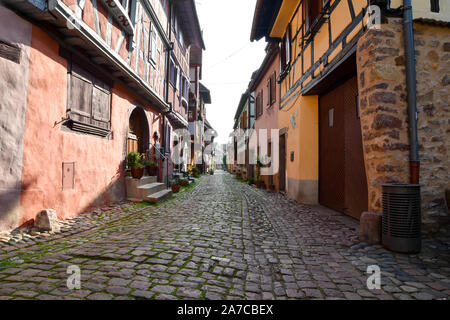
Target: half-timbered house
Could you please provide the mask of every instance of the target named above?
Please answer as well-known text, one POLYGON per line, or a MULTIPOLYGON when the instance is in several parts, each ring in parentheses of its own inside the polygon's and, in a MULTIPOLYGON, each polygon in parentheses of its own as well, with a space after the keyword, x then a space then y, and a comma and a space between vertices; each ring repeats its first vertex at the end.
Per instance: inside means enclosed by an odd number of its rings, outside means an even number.
POLYGON ((411 1, 323 0, 279 0, 275 1, 257 0, 250 40, 273 39, 281 41, 280 74, 277 79, 281 88, 281 97, 278 115, 280 158, 280 180, 284 175, 287 195, 301 202, 314 204, 318 203, 357 218, 365 211, 381 212, 381 184, 386 183, 422 183, 422 212, 425 229, 437 231, 439 227, 448 224, 448 206, 444 197, 449 187, 449 157, 443 155, 449 150, 447 133, 449 129, 448 119, 449 29, 449 12, 448 1, 412 1, 413 31, 407 31, 407 12, 411 7, 411 1), (414 56, 417 66, 417 89, 414 69, 409 70, 407 66, 413 64, 414 56), (405 39, 410 38, 415 50, 408 50, 405 39), (421 164, 420 174, 418 168, 419 160, 421 164))
POLYGON ((131 151, 140 152, 158 163, 158 176, 148 180, 160 195, 165 192, 165 182, 173 167, 170 158, 174 129, 187 126, 187 109, 190 49, 195 46, 201 52, 204 47, 194 1, 144 0, 7 0, 0 3, 0 77, 1 106, 0 129, 2 151, 0 187, 0 229, 10 229, 32 220, 41 209, 55 208, 59 218, 73 217, 91 207, 125 199, 127 195, 126 184, 126 155, 131 151))

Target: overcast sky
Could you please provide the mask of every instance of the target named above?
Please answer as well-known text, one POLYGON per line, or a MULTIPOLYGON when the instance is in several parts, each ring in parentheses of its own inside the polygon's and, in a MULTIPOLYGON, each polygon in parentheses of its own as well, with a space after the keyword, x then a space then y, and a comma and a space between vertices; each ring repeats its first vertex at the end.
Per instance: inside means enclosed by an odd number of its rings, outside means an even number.
POLYGON ((252 73, 260 66, 265 54, 264 49, 266 44, 263 38, 257 42, 249 42, 253 16, 256 0, 229 0, 225 1, 213 0, 195 0, 201 28, 203 29, 203 35, 206 49, 203 54, 203 72, 201 81, 211 92, 212 104, 206 106, 206 117, 215 130, 220 134, 215 141, 222 143, 228 142, 228 135, 232 130, 234 122, 234 115, 241 95, 246 89, 252 73))

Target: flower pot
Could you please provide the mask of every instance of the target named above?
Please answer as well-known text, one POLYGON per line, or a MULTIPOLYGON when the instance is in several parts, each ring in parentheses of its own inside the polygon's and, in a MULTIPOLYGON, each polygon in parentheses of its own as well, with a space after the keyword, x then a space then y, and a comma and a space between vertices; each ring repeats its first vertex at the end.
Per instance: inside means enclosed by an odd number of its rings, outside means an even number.
POLYGON ((131 173, 132 177, 136 179, 140 179, 143 176, 144 172, 144 167, 131 167, 131 173))
POLYGON ((180 183, 181 186, 185 187, 189 185, 189 182, 186 180, 181 180, 180 183))
POLYGON ((174 193, 178 193, 180 189, 180 185, 172 185, 171 188, 174 193))
POLYGON ((146 169, 149 176, 156 176, 157 174, 157 167, 155 166, 146 166, 146 169))

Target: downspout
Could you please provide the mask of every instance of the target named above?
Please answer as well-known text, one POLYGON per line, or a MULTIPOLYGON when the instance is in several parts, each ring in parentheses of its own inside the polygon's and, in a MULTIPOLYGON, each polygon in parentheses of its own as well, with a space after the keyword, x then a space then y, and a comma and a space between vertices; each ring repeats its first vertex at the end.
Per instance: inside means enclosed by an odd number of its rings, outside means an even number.
POLYGON ((420 163, 418 151, 417 119, 416 96, 416 81, 415 58, 413 27, 412 7, 411 0, 404 0, 403 3, 404 43, 405 47, 406 73, 407 101, 409 130, 410 150, 409 158, 410 180, 410 184, 419 184, 419 175, 420 163))
MULTIPOLYGON (((167 121, 166 118, 166 114, 172 111, 172 105, 169 101, 169 87, 170 65, 170 54, 173 49, 173 45, 170 41, 170 47, 166 47, 166 60, 165 62, 166 66, 166 70, 165 95, 165 101, 169 104, 170 108, 169 111, 163 114, 163 128, 164 156, 165 156, 166 144, 171 142, 167 141, 166 129, 166 125, 167 121)), ((172 0, 169 4, 169 15, 168 20, 169 24, 168 29, 168 35, 169 41, 171 40, 172 22, 172 17, 173 5, 172 0)), ((166 183, 168 189, 169 187, 168 171, 169 165, 169 157, 165 157, 166 164, 166 183)))

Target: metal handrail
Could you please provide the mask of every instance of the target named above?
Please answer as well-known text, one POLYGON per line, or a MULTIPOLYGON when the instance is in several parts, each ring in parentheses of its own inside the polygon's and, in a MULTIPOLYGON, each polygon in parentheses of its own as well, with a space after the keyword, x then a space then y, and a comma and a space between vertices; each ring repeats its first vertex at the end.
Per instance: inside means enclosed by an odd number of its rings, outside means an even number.
POLYGON ((165 160, 167 159, 165 155, 163 155, 159 149, 160 148, 156 148, 156 146, 152 143, 151 142, 149 143, 152 147, 153 146, 154 149, 157 150, 157 151, 161 157, 165 160))

